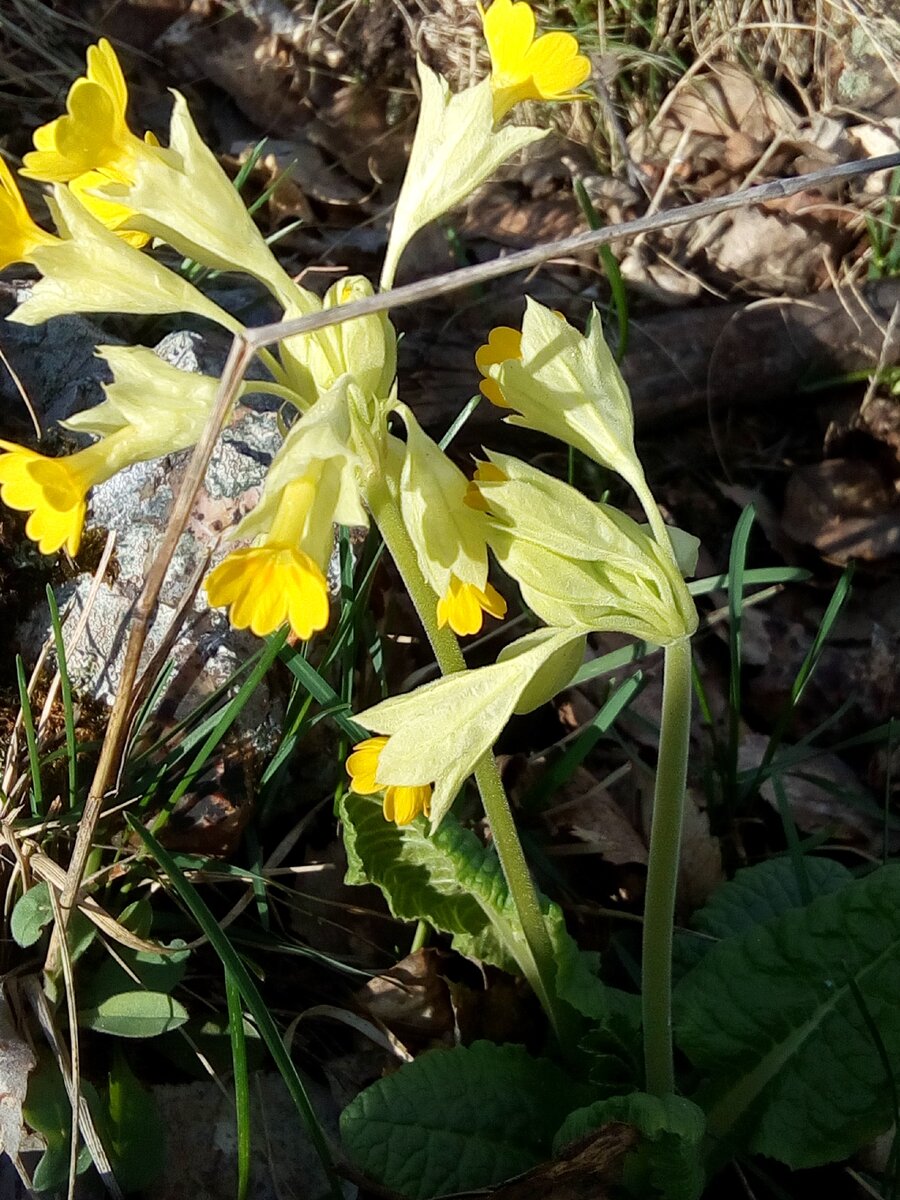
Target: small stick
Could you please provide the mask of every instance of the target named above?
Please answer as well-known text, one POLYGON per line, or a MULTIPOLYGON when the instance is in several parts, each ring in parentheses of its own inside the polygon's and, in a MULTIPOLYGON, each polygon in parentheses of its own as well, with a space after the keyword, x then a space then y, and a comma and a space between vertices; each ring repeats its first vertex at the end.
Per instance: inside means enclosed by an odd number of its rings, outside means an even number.
POLYGON ((472 266, 456 270, 306 316, 247 330, 244 336, 253 349, 268 346, 289 336, 313 331, 329 325, 390 309, 414 304, 537 266, 558 256, 571 255, 640 234, 682 225, 727 211, 789 197, 810 188, 865 174, 900 167, 900 152, 888 155, 840 164, 814 172, 739 190, 731 194, 579 234, 472 266))
POLYGON ((60 920, 55 924, 46 960, 46 972, 54 975, 59 968, 60 943, 78 894, 105 799, 117 774, 129 727, 128 718, 141 655, 168 567, 180 537, 187 523, 194 500, 204 476, 220 431, 231 409, 244 374, 254 353, 254 348, 240 335, 235 335, 220 381, 214 408, 203 434, 193 451, 158 553, 154 558, 136 605, 121 676, 97 766, 81 819, 60 899, 60 920))

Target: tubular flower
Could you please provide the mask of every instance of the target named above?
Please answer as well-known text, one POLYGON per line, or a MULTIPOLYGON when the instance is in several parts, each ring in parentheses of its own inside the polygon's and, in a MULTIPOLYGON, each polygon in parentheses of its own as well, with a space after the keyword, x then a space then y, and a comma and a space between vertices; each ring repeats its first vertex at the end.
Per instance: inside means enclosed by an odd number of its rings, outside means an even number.
POLYGON ((113 48, 105 38, 87 49, 87 73, 75 81, 68 94, 66 114, 38 128, 34 134, 35 151, 24 156, 22 175, 50 182, 70 182, 89 172, 111 172, 114 178, 133 179, 137 161, 149 148, 127 127, 126 112, 128 97, 126 83, 113 48))
POLYGON ((351 778, 352 791, 360 795, 370 795, 383 792, 383 811, 385 819, 399 825, 410 824, 419 814, 430 815, 432 788, 431 784, 412 786, 381 784, 376 778, 381 754, 389 739, 385 736, 376 736, 358 743, 347 760, 346 768, 351 778))
POLYGON ((590 61, 580 53, 576 37, 560 31, 535 37, 535 15, 530 5, 522 0, 493 0, 487 12, 479 5, 492 64, 491 84, 493 95, 494 119, 497 123, 517 103, 524 100, 571 100, 581 98, 573 90, 585 82, 590 73, 590 61))
POLYGON ((230 608, 229 619, 235 629, 249 628, 259 637, 272 633, 287 620, 294 634, 302 640, 308 640, 314 633, 326 627, 329 619, 329 602, 327 582, 320 566, 298 546, 316 493, 315 480, 305 476, 282 488, 270 530, 262 545, 233 551, 208 575, 205 586, 211 606, 230 608))
POLYGON ((125 242, 139 251, 150 241, 150 234, 137 230, 122 229, 135 217, 133 210, 114 199, 96 193, 96 190, 112 182, 123 183, 128 182, 124 177, 109 170, 91 170, 80 175, 69 183, 69 190, 96 219, 107 228, 115 232, 125 242))
POLYGON ((132 429, 123 429, 92 446, 67 457, 50 458, 11 442, 0 441, 0 447, 5 452, 0 457, 0 497, 9 508, 30 513, 26 526, 27 536, 37 542, 41 553, 52 554, 64 546, 73 557, 79 549, 86 511, 86 496, 91 487, 105 480, 136 460, 136 441, 132 429))
POLYGON ((0 270, 14 263, 31 261, 31 253, 35 247, 52 243, 58 240, 43 230, 32 220, 13 176, 5 162, 0 157, 0 270))
POLYGON ((483 395, 497 407, 508 408, 512 407, 504 397, 498 381, 490 376, 489 369, 511 359, 522 359, 522 332, 507 326, 499 326, 490 331, 488 342, 477 350, 475 356, 476 366, 484 377, 479 386, 483 395))
POLYGON ((506 603, 488 582, 486 527, 483 515, 466 504, 469 482, 460 470, 422 430, 411 412, 402 404, 396 408, 407 426, 407 444, 400 480, 400 505, 405 525, 418 552, 422 573, 439 598, 436 611, 440 627, 449 625, 458 636, 466 636, 480 631, 485 611, 499 618, 506 614, 506 603))

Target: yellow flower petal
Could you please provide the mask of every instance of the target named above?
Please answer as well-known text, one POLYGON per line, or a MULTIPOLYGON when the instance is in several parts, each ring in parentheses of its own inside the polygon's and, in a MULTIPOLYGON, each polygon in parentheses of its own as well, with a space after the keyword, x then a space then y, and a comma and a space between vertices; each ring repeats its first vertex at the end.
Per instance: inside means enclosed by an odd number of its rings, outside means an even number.
POLYGON ((249 628, 258 636, 264 636, 279 628, 287 619, 297 638, 308 640, 313 633, 326 628, 329 617, 328 587, 323 573, 313 560, 301 550, 279 545, 234 550, 211 572, 206 581, 207 596, 212 607, 230 607, 229 619, 234 628, 249 628))
POLYGON ((86 512, 86 483, 72 463, 78 457, 51 459, 13 443, 0 440, 0 446, 6 453, 0 455, 0 499, 12 509, 31 513, 26 526, 26 535, 38 543, 41 553, 52 554, 65 545, 71 555, 77 555, 86 512))
POLYGON ((452 575, 449 590, 438 600, 437 611, 438 624, 441 629, 448 624, 458 636, 466 636, 480 632, 484 611, 501 620, 508 610, 505 601, 491 584, 487 583, 483 590, 469 583, 464 583, 452 575))
POLYGON ((512 407, 505 399, 497 381, 490 377, 489 368, 511 359, 521 359, 522 355, 521 347, 522 337, 521 331, 510 327, 500 326, 491 330, 487 343, 476 350, 475 363, 484 378, 480 385, 481 392, 495 406, 507 408, 512 407))
POLYGON ((50 243, 56 240, 53 236, 38 227, 29 214, 13 175, 4 161, 0 157, 0 270, 14 263, 29 261, 31 252, 36 246, 50 243))
POLYGON ((357 744, 346 762, 346 768, 351 778, 352 790, 361 795, 370 795, 381 791, 383 786, 377 782, 375 777, 381 752, 388 741, 387 736, 377 736, 365 740, 357 744))
POLYGON ((23 175, 51 182, 69 182, 88 172, 107 168, 118 172, 130 183, 133 179, 135 162, 144 145, 130 130, 126 122, 127 89, 119 63, 110 44, 104 39, 89 49, 87 55, 87 74, 74 82, 68 94, 65 114, 36 130, 33 137, 36 150, 24 156, 23 175))
POLYGON ((420 813, 429 816, 430 812, 432 788, 429 784, 422 786, 390 786, 386 789, 383 801, 383 812, 386 820, 392 821, 398 825, 410 824, 420 813))
POLYGON ((570 100, 580 98, 573 91, 589 77, 590 61, 580 53, 577 41, 571 34, 559 32, 546 34, 535 39, 535 20, 533 11, 524 0, 493 0, 490 8, 482 13, 485 36, 492 60, 491 84, 494 104, 494 118, 497 122, 517 103, 523 100, 570 100))
POLYGON ((385 785, 378 782, 376 776, 381 754, 389 740, 387 736, 376 736, 358 743, 347 760, 346 767, 351 779, 351 790, 360 795, 371 795, 383 791, 383 812, 386 820, 402 825, 410 823, 420 814, 429 815, 433 788, 430 784, 413 786, 401 785, 385 785))
POLYGON ((136 216, 132 209, 114 199, 95 194, 95 190, 117 180, 118 172, 105 171, 88 171, 70 181, 69 189, 89 212, 107 228, 114 231, 127 243, 137 249, 143 249, 151 239, 150 234, 135 230, 122 230, 120 227, 136 216))

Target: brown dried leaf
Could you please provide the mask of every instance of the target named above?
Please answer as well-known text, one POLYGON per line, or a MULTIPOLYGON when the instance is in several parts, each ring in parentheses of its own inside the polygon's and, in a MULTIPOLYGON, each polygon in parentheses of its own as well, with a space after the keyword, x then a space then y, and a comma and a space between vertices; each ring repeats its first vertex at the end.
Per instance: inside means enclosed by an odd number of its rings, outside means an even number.
POLYGON ((796 469, 788 480, 782 523, 786 532, 796 541, 813 545, 827 560, 843 565, 851 559, 877 561, 900 552, 900 508, 895 494, 874 465, 860 459, 830 459, 820 463, 796 469))

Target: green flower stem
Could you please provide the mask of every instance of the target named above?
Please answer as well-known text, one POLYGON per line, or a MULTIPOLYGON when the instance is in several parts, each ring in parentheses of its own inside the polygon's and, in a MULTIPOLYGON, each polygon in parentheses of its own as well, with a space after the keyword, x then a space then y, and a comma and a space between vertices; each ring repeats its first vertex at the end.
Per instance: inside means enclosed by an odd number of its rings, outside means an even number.
POLYGON ((651 830, 643 931, 642 1004, 646 1088, 649 1093, 662 1097, 674 1093, 674 1071, 671 1009, 673 924, 683 818, 690 724, 691 694, 691 640, 685 638, 666 647, 665 656, 661 731, 651 830))
MULTIPOLYGON (((542 1005, 559 1039, 561 1026, 555 990, 555 964, 552 945, 494 756, 489 750, 477 763, 474 773, 499 859, 525 938, 527 954, 516 954, 520 966, 542 1005)), ((384 481, 380 480, 368 489, 369 506, 387 547, 395 562, 429 639, 442 673, 446 675, 467 669, 457 638, 449 628, 437 628, 436 596, 421 571, 416 550, 404 525, 399 508, 384 481)))

